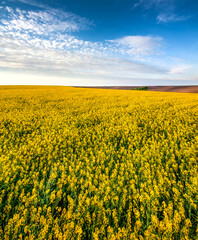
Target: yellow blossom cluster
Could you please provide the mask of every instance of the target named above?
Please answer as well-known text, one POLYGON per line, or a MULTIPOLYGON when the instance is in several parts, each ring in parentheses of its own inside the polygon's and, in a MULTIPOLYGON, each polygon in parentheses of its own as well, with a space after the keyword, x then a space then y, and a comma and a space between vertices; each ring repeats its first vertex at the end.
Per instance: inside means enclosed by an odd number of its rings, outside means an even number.
POLYGON ((17 239, 31 240, 52 239, 62 240, 77 239, 134 239, 139 240, 148 239, 198 239, 198 94, 165 93, 153 92, 75 88, 71 87, 29 86, 0 86, 0 93, 0 239, 6 240, 17 239))

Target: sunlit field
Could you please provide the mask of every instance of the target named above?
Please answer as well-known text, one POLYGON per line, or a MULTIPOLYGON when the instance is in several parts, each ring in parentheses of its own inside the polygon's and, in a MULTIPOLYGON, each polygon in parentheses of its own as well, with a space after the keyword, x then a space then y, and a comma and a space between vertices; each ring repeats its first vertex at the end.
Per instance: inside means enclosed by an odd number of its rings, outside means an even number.
POLYGON ((23 239, 27 240, 38 239, 96 239, 198 239, 198 94, 164 93, 143 91, 87 89, 67 87, 28 87, 0 86, 0 93, 0 239, 23 239))

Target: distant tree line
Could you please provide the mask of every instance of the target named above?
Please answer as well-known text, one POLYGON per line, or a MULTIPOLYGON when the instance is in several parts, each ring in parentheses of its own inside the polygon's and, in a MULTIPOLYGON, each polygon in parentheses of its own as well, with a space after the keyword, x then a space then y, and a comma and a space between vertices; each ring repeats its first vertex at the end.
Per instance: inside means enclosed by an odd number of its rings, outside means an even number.
POLYGON ((133 90, 139 90, 144 91, 148 90, 148 87, 138 87, 140 88, 130 89, 133 90))

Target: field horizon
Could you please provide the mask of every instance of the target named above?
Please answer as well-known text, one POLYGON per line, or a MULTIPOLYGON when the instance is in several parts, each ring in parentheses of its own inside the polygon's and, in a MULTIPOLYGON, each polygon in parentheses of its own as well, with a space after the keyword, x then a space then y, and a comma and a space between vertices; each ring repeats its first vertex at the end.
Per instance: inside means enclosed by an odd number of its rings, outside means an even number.
POLYGON ((154 91, 165 92, 169 92, 192 93, 198 93, 198 85, 175 85, 171 86, 167 85, 163 86, 158 85, 152 86, 143 85, 139 86, 134 86, 135 85, 131 86, 75 86, 73 87, 90 88, 108 89, 126 90, 129 90, 138 88, 143 87, 148 87, 148 91, 154 91))
POLYGON ((28 86, 35 87, 66 87, 83 88, 100 89, 104 89, 123 90, 135 90, 136 88, 147 87, 148 89, 147 91, 167 92, 189 93, 198 93, 198 85, 165 85, 163 86, 159 85, 151 86, 147 85, 127 86, 72 86, 54 85, 0 85, 1 88, 5 87, 9 88, 14 87, 18 88, 23 87, 30 87, 28 86))

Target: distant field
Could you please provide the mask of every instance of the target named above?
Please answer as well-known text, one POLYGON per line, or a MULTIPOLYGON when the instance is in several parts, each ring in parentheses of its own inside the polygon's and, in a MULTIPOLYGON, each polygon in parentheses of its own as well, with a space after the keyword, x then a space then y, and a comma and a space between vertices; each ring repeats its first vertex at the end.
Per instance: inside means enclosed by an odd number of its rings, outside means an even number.
MULTIPOLYGON (((169 92, 175 92, 194 93, 198 93, 198 86, 148 86, 148 91, 152 91, 169 92)), ((139 88, 139 86, 106 86, 102 87, 90 87, 92 88, 109 89, 114 89, 127 90, 139 88)))
POLYGON ((66 239, 166 239, 198 239, 198 94, 190 94, 141 91, 132 91, 65 87, 25 86, 0 86, 0 239, 66 239))

